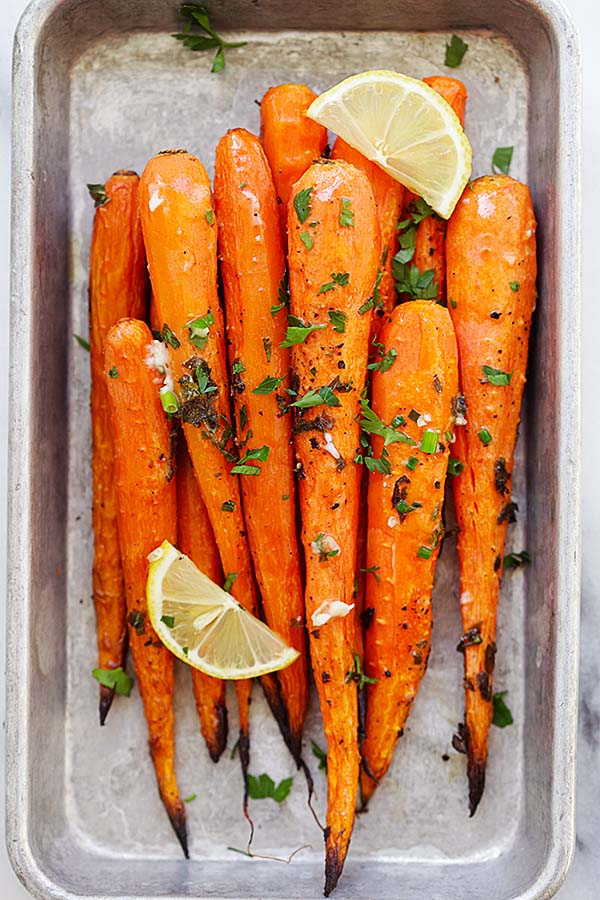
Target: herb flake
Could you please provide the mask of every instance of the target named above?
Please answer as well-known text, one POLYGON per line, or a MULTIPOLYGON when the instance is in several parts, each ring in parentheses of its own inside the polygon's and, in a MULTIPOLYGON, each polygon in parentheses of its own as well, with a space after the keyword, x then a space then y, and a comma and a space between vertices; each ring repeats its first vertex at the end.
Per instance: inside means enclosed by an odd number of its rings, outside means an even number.
POLYGON ((116 694, 128 697, 130 696, 133 684, 133 680, 120 666, 113 669, 97 668, 92 670, 93 677, 102 685, 110 689, 114 690, 116 694))
POLYGON ((455 68, 460 65, 469 45, 465 42, 457 35, 453 34, 451 38, 450 43, 446 45, 445 56, 445 66, 455 68))
POLYGON ((492 160, 492 169, 494 173, 500 172, 505 174, 509 173, 511 163, 513 154, 513 146, 508 147, 499 147, 495 149, 492 160))

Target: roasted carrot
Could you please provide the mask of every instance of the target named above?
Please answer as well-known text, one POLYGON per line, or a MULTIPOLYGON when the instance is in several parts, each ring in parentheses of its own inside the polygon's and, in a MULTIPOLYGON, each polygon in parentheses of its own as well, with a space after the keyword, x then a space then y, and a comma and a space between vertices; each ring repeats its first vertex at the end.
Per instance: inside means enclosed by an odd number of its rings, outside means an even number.
MULTIPOLYGON (((177 545, 180 551, 191 558, 201 571, 217 584, 222 584, 224 580, 218 550, 206 508, 200 495, 187 449, 184 441, 180 441, 177 452, 177 545)), ((202 732, 212 761, 217 762, 226 746, 227 738, 227 711, 224 681, 204 674, 192 667, 193 689, 202 732)))
MULTIPOLYGON (((250 612, 257 613, 257 598, 247 540, 238 478, 236 473, 223 315, 217 291, 217 230, 209 179, 200 161, 184 151, 166 151, 153 158, 146 166, 140 182, 140 212, 154 300, 170 356, 170 372, 173 379, 186 441, 201 495, 217 540, 224 575, 235 579, 231 592, 250 612)), ((239 750, 245 776, 247 772, 249 746, 248 724, 251 682, 236 682, 240 724, 239 750)), ((253 444, 245 448, 245 453, 260 449, 253 444)))
MULTIPOLYGON (((446 266, 445 249, 446 221, 433 214, 421 220, 416 228, 415 250, 412 262, 422 272, 434 270, 433 282, 437 287, 437 301, 446 301, 446 266)), ((462 125, 464 121, 464 116, 467 97, 466 87, 460 80, 444 76, 433 76, 422 80, 443 97, 453 109, 462 125)), ((410 203, 416 199, 415 195, 407 191, 407 215, 410 215, 410 203)))
MULTIPOLYGON (((91 384, 93 509, 94 551, 93 576, 93 595, 97 620, 98 664, 103 670, 123 666, 126 653, 126 607, 117 526, 117 514, 113 472, 113 449, 104 373, 104 342, 109 329, 120 318, 128 316, 143 318, 146 312, 147 280, 144 249, 138 210, 138 175, 129 171, 118 171, 108 179, 104 187, 107 201, 96 208, 90 255, 90 280, 89 284, 91 384)), ((104 724, 115 691, 101 685, 99 706, 100 724, 104 724)))
POLYGON ((396 304, 396 293, 392 268, 392 262, 398 248, 397 226, 401 216, 405 192, 403 186, 382 169, 344 141, 338 137, 333 145, 331 157, 347 161, 364 172, 368 177, 372 187, 377 206, 382 244, 381 266, 382 274, 378 288, 378 302, 372 320, 372 337, 377 334, 385 314, 390 312, 396 304))
POLYGON ((229 131, 217 144, 215 168, 215 195, 230 363, 234 375, 233 392, 237 438, 242 451, 250 435, 253 443, 270 449, 259 476, 241 476, 244 512, 250 546, 266 622, 301 654, 295 663, 278 674, 285 716, 279 724, 291 752, 300 765, 302 731, 308 699, 304 602, 296 527, 296 490, 294 477, 291 416, 286 413, 290 372, 290 352, 280 346, 286 338, 287 289, 277 200, 269 163, 258 138, 242 128, 229 131))
POLYGON ((305 113, 317 96, 309 87, 303 84, 283 84, 269 89, 262 99, 260 107, 262 143, 271 168, 280 208, 281 227, 286 244, 287 207, 293 186, 314 160, 322 156, 327 146, 327 129, 307 117, 305 113))
POLYGON ((460 382, 466 405, 466 424, 457 430, 457 439, 453 453, 464 467, 463 473, 453 481, 458 528, 458 550, 461 572, 461 609, 464 633, 459 645, 465 656, 466 738, 468 756, 469 802, 472 816, 484 791, 489 727, 493 716, 492 678, 496 651, 496 617, 507 523, 514 520, 516 506, 511 502, 512 468, 526 370, 530 325, 536 297, 536 225, 529 188, 506 175, 481 177, 467 186, 449 222, 446 245, 449 306, 456 331, 460 365, 460 382))
POLYGON ((445 479, 454 424, 453 410, 458 389, 458 362, 454 331, 448 310, 436 304, 419 300, 396 307, 379 334, 391 365, 374 371, 371 408, 364 402, 362 424, 372 439, 372 451, 381 471, 372 471, 369 476, 368 507, 367 585, 365 615, 365 672, 374 681, 367 686, 367 735, 362 745, 361 792, 364 806, 387 770, 428 663, 432 623, 431 596, 435 566, 443 534, 442 513, 445 479))
POLYGON ((354 820, 359 767, 356 681, 362 672, 356 650, 356 624, 353 612, 361 468, 354 461, 359 448, 358 403, 365 384, 373 293, 381 251, 377 211, 370 184, 365 174, 345 162, 324 161, 311 167, 294 186, 288 212, 291 319, 286 342, 292 344, 292 362, 297 381, 295 437, 303 545, 306 558, 306 609, 312 662, 328 746, 328 787, 325 878, 326 896, 336 887, 346 857, 354 820), (344 211, 354 213, 351 227, 344 211))
POLYGON ((147 326, 138 320, 123 319, 108 332, 105 346, 104 367, 111 417, 114 446, 114 465, 120 547, 124 573, 129 627, 129 640, 137 680, 149 729, 149 743, 161 798, 186 857, 188 856, 185 811, 177 786, 174 765, 173 657, 158 638, 147 615, 146 599, 147 555, 164 540, 176 541, 176 489, 171 454, 172 447, 170 429, 159 398, 159 385, 162 381, 151 366, 152 336, 147 326))

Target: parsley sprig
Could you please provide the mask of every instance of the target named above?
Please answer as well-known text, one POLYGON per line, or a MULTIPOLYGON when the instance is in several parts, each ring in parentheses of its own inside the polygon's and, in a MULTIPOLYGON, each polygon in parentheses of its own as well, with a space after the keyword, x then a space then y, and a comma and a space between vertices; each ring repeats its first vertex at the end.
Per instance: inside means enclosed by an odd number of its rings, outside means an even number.
POLYGON ((246 45, 246 42, 230 42, 223 39, 215 30, 210 23, 208 11, 203 5, 185 3, 180 6, 179 15, 185 22, 182 32, 172 35, 176 39, 182 42, 184 46, 193 51, 204 51, 217 48, 217 52, 214 58, 211 72, 216 73, 221 72, 225 66, 225 49, 238 48, 246 45))
POLYGON ((398 223, 399 239, 400 248, 393 259, 392 270, 398 292, 408 295, 412 299, 437 299, 438 288, 434 281, 435 271, 431 269, 421 272, 412 262, 415 253, 417 230, 419 224, 425 219, 435 214, 432 208, 421 198, 416 198, 408 207, 408 217, 398 223))

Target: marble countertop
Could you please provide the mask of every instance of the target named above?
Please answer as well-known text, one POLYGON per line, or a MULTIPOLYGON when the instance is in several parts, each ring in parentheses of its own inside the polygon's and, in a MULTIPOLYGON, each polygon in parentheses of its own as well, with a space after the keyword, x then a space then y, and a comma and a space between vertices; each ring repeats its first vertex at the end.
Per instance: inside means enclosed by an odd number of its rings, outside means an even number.
MULTIPOLYGON (((600 177, 597 148, 600 144, 600 106, 597 86, 600 82, 600 56, 597 45, 600 34, 600 6, 596 0, 564 0, 580 31, 584 57, 583 139, 583 232, 584 280, 583 305, 583 443, 582 493, 583 509, 582 551, 583 567, 577 806, 577 837, 574 861, 566 882, 557 895, 560 900, 596 900, 600 895, 600 634, 600 554, 596 545, 600 540, 600 481, 596 469, 600 440, 600 417, 597 412, 597 386, 600 382, 600 354, 598 350, 600 330, 600 303, 590 286, 600 282, 600 257, 593 210, 600 207, 600 177)), ((26 0, 2 0, 3 24, 0 34, 0 174, 5 187, 10 181, 10 76, 12 35, 18 19, 26 4, 26 0)), ((7 386, 9 242, 9 191, 6 186, 0 196, 0 421, 9 421, 10 405, 7 386)), ((0 897, 4 900, 25 900, 29 895, 16 879, 9 864, 4 844, 4 821, 0 816, 0 897)), ((6 565, 6 479, 0 476, 0 593, 4 592, 6 565)), ((6 471, 7 429, 0 430, 0 474, 6 471)), ((0 605, 0 657, 4 659, 5 610, 3 601, 0 605)), ((4 733, 0 731, 0 770, 4 768, 4 733)), ((4 690, 0 694, 0 708, 4 719, 4 690)), ((4 789, 2 772, 0 795, 2 803, 4 789)))

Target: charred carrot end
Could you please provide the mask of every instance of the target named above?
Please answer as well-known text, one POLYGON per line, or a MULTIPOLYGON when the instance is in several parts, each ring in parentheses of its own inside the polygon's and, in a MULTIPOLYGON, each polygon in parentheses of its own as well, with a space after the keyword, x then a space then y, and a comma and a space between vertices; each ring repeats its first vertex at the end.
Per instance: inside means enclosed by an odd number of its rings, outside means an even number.
MULTIPOLYGON (((144 317, 146 307, 147 279, 138 205, 138 177, 136 173, 122 170, 114 174, 104 185, 105 202, 96 208, 90 256, 90 346, 91 380, 93 507, 94 548, 93 593, 97 622, 98 666, 104 670, 124 665, 126 653, 126 609, 122 568, 118 540, 113 471, 113 449, 103 367, 104 342, 108 331, 115 322, 124 317, 144 317)), ((104 724, 115 692, 101 685, 99 705, 100 725, 104 724)))
POLYGON ((276 194, 269 165, 259 139, 242 128, 229 131, 217 145, 215 168, 215 195, 230 364, 234 377, 233 403, 238 444, 244 445, 251 434, 254 445, 270 449, 259 477, 241 476, 244 516, 266 622, 301 654, 293 666, 263 681, 263 688, 283 736, 299 766, 301 737, 308 700, 308 681, 305 648, 304 603, 296 525, 296 505, 291 416, 285 413, 286 390, 290 388, 290 351, 284 345, 286 336, 287 291, 285 285, 285 267, 276 194))
POLYGON ((513 459, 526 371, 529 335, 536 294, 536 225, 528 188, 506 175, 481 177, 467 186, 449 222, 446 245, 449 305, 458 341, 464 425, 458 429, 453 454, 462 464, 464 472, 453 481, 458 526, 458 552, 461 571, 461 610, 464 633, 460 643, 465 659, 465 690, 470 812, 474 815, 484 790, 489 731, 493 713, 493 675, 496 652, 496 617, 507 523, 516 516, 511 497, 513 459))
POLYGON ((305 113, 317 95, 305 84, 284 84, 268 89, 261 102, 261 139, 271 168, 280 206, 281 226, 285 236, 287 206, 293 186, 314 160, 322 156, 327 146, 327 129, 307 117, 305 113))
POLYGON ((403 186, 373 162, 369 161, 358 151, 338 137, 332 148, 331 158, 343 160, 353 165, 365 173, 369 179, 377 207, 382 246, 380 263, 381 275, 376 298, 377 302, 372 321, 372 338, 375 337, 384 319, 384 314, 390 312, 396 304, 396 293, 392 268, 393 259, 398 249, 398 239, 397 228, 401 215, 405 192, 403 186))
POLYGON ((454 431, 454 413, 458 391, 458 360, 454 329, 447 309, 418 299, 395 308, 379 335, 391 365, 374 370, 371 407, 363 401, 362 428, 371 436, 373 456, 386 464, 369 474, 367 568, 369 572, 366 588, 365 670, 367 677, 367 727, 362 749, 361 793, 364 807, 389 766, 426 669, 430 648, 432 620, 431 596, 435 567, 443 535, 442 510, 447 464, 454 431))
POLYGON ((184 809, 178 791, 174 767, 175 755, 173 699, 174 689, 173 657, 159 640, 147 616, 146 598, 147 556, 164 540, 176 541, 176 488, 173 473, 170 430, 159 397, 159 388, 162 378, 153 365, 153 343, 149 328, 139 320, 123 319, 111 328, 106 338, 104 364, 114 443, 114 466, 119 538, 125 580, 130 644, 137 680, 147 722, 150 748, 161 798, 185 854, 187 850, 184 809))
MULTIPOLYGON (((202 500, 185 443, 182 438, 178 441, 177 464, 177 498, 178 548, 196 564, 201 571, 215 583, 222 584, 224 580, 218 550, 206 508, 202 500)), ((202 733, 211 757, 216 763, 227 744, 227 713, 225 697, 225 684, 222 680, 213 678, 193 668, 192 675, 194 695, 202 733)))
POLYGON ((294 187, 288 210, 288 223, 291 313, 299 324, 288 329, 287 340, 292 346, 292 366, 298 377, 294 442, 297 462, 303 546, 306 560, 306 585, 305 598, 311 657, 328 746, 328 778, 325 891, 331 893, 339 878, 349 846, 355 814, 359 768, 357 683, 360 659, 356 651, 357 624, 353 615, 361 470, 354 459, 359 442, 359 400, 365 384, 373 293, 381 253, 377 209, 366 174, 341 160, 312 165, 294 187), (353 227, 343 224, 352 212, 353 227))

